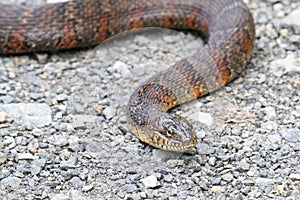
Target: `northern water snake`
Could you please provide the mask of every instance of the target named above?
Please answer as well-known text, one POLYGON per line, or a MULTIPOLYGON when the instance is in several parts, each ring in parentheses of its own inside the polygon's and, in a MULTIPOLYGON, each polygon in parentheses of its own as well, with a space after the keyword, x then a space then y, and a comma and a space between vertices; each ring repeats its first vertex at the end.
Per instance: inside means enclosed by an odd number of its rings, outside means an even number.
POLYGON ((176 29, 190 29, 200 31, 207 41, 203 49, 199 49, 196 53, 179 62, 147 81, 135 90, 130 99, 127 108, 127 118, 130 129, 140 140, 153 146, 166 150, 181 151, 192 148, 196 145, 197 137, 191 125, 186 119, 166 111, 175 106, 197 98, 217 89, 232 80, 244 69, 252 54, 255 34, 253 19, 246 5, 240 0, 84 0, 80 1, 74 1, 30 7, 9 5, 0 5, 0 54, 14 54, 57 50, 93 46, 113 35, 129 29, 148 27, 162 27, 176 29))

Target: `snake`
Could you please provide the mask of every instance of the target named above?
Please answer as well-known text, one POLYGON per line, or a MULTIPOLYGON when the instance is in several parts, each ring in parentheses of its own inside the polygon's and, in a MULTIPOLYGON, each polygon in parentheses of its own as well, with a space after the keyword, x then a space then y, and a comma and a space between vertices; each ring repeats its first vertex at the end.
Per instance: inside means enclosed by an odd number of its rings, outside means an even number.
POLYGON ((126 113, 129 130, 143 142, 157 148, 170 151, 185 151, 195 149, 198 141, 196 132, 191 122, 185 118, 169 111, 174 107, 201 97, 224 86, 235 78, 243 71, 250 60, 253 52, 255 36, 255 28, 252 15, 247 6, 242 0, 78 0, 65 2, 32 6, 0 4, 0 54, 4 55, 15 54, 23 54, 39 52, 55 52, 68 49, 92 47, 114 35, 129 30, 148 27, 159 27, 171 29, 199 31, 205 42, 204 46, 195 52, 152 77, 136 88, 132 94, 126 107, 126 113))

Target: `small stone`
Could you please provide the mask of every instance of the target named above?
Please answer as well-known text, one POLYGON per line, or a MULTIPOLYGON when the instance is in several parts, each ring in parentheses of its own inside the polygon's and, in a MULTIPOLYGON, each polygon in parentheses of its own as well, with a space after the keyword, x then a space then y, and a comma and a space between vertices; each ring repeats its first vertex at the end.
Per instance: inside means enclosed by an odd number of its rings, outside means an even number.
POLYGON ((67 138, 62 135, 53 135, 49 137, 48 140, 53 144, 59 146, 65 146, 69 143, 68 142, 67 138))
POLYGON ((192 113, 190 116, 189 114, 189 118, 195 121, 197 121, 210 127, 213 123, 214 120, 210 113, 199 112, 196 112, 192 113))
POLYGON ((82 189, 84 192, 88 192, 94 189, 94 186, 92 185, 86 185, 82 187, 82 189))
POLYGON ((184 160, 168 160, 167 163, 168 167, 173 168, 175 168, 177 166, 182 166, 184 164, 184 160))
POLYGON ((222 174, 221 178, 226 181, 229 182, 233 180, 233 175, 231 173, 227 173, 223 175, 222 174))
POLYGON ((9 116, 6 112, 0 111, 0 123, 2 123, 6 121, 6 119, 10 118, 9 117, 9 116))
POLYGON ((215 166, 216 160, 216 158, 214 157, 210 157, 208 161, 209 165, 214 166, 215 166))
POLYGON ((277 116, 276 111, 274 107, 268 107, 261 109, 264 111, 265 115, 265 119, 268 120, 275 119, 277 116))
POLYGON ((213 148, 207 144, 206 143, 198 142, 196 146, 197 147, 197 151, 204 155, 207 154, 209 154, 213 152, 213 148))
POLYGON ((97 113, 97 114, 101 115, 103 111, 103 106, 101 105, 96 105, 95 104, 94 109, 97 113))
POLYGON ((281 137, 280 135, 276 134, 271 134, 273 135, 268 135, 267 137, 272 144, 274 144, 280 142, 282 138, 281 137))
POLYGON ((172 181, 174 177, 170 174, 167 175, 163 177, 165 178, 163 180, 166 182, 171 182, 172 181))
POLYGON ((13 144, 17 143, 15 142, 15 138, 13 137, 8 137, 3 141, 3 145, 6 146, 13 144))
POLYGON ((51 110, 49 106, 47 104, 43 103, 20 103, 16 104, 8 104, 0 105, 0 110, 2 110, 6 112, 9 116, 13 118, 16 123, 24 125, 25 124, 29 124, 27 125, 34 127, 32 128, 39 127, 43 127, 48 125, 52 122, 51 115, 51 110))
POLYGON ((237 169, 243 172, 246 171, 248 171, 250 168, 250 166, 245 159, 242 159, 238 164, 237 169))
POLYGON ((91 115, 74 115, 72 116, 74 121, 72 124, 73 128, 77 129, 84 128, 85 128, 85 123, 93 123, 97 120, 97 116, 91 115))
POLYGON ((154 176, 147 176, 149 177, 144 177, 146 178, 142 179, 142 183, 144 184, 145 188, 154 188, 158 186, 159 184, 159 183, 156 177, 154 176))
POLYGON ((211 191, 215 193, 220 193, 222 189, 222 187, 220 186, 212 186, 211 191))
POLYGON ((266 80, 266 75, 264 74, 258 74, 258 78, 259 78, 257 82, 260 84, 264 83, 266 80))
POLYGON ((298 173, 292 173, 292 175, 291 173, 289 177, 294 181, 300 181, 300 174, 298 173))
POLYGON ((5 154, 1 153, 0 154, 0 164, 2 164, 6 162, 7 158, 7 156, 5 154))
POLYGON ((48 54, 45 53, 41 54, 43 53, 38 53, 36 54, 35 54, 39 63, 41 64, 45 64, 46 63, 48 58, 48 54))
POLYGON ((281 136, 284 140, 285 140, 289 142, 295 142, 300 141, 300 129, 283 129, 279 132, 281 136))
POLYGON ((21 160, 33 160, 39 158, 36 156, 34 156, 30 153, 20 153, 18 154, 17 155, 18 159, 21 160))
POLYGON ((44 93, 30 93, 30 98, 36 101, 44 97, 44 93))
POLYGON ((3 178, 0 182, 1 188, 5 188, 9 187, 15 189, 19 189, 22 179, 15 177, 8 176, 10 177, 3 178))
POLYGON ((259 186, 265 186, 272 185, 275 181, 275 179, 265 178, 258 178, 256 179, 255 180, 255 184, 259 186))
POLYGON ((130 74, 129 68, 130 68, 127 64, 121 61, 116 61, 112 67, 113 71, 112 69, 112 72, 115 71, 119 73, 120 75, 121 73, 123 77, 127 77, 128 75, 129 74, 130 74))
POLYGON ((116 109, 109 107, 105 108, 103 111, 103 115, 104 115, 106 119, 112 119, 116 114, 116 109))
POLYGON ((300 14, 300 8, 299 8, 297 9, 296 9, 289 13, 287 16, 280 20, 281 23, 287 25, 294 26, 298 26, 299 28, 300 24, 300 20, 299 22, 300 14))
POLYGON ((40 137, 42 132, 42 130, 38 128, 34 128, 32 131, 32 135, 34 135, 36 137, 40 137))
POLYGON ((75 168, 78 161, 77 157, 73 156, 71 157, 66 161, 61 161, 60 164, 60 168, 64 169, 75 168))
POLYGON ((80 191, 72 189, 69 193, 69 195, 70 199, 75 200, 81 200, 86 199, 81 193, 80 191))
POLYGON ((144 192, 140 192, 140 197, 145 199, 146 197, 147 199, 147 194, 144 192))
POLYGON ((49 199, 54 200, 66 200, 70 199, 69 196, 62 194, 55 194, 51 195, 51 198, 49 199))
POLYGON ((32 175, 36 175, 40 173, 42 169, 42 167, 43 169, 46 163, 46 160, 44 159, 37 159, 35 160, 34 160, 31 166, 31 173, 32 175))
POLYGON ((129 193, 133 193, 137 188, 138 187, 134 184, 127 184, 123 187, 125 191, 129 193))
POLYGON ((60 94, 55 97, 55 99, 59 102, 64 101, 68 99, 68 96, 67 95, 63 93, 64 94, 60 94))
POLYGON ((251 161, 257 164, 258 166, 263 167, 265 166, 265 162, 263 158, 257 156, 253 156, 252 158, 251 156, 251 161))
POLYGON ((281 71, 279 69, 281 68, 285 69, 285 72, 280 74, 277 75, 279 75, 278 77, 283 75, 284 74, 291 72, 300 72, 300 62, 298 57, 298 59, 293 57, 294 56, 287 56, 286 58, 282 59, 278 59, 271 62, 270 65, 276 76, 277 71, 281 71))
POLYGON ((70 184, 74 186, 75 188, 79 188, 83 187, 84 183, 85 185, 84 181, 83 181, 78 177, 74 176, 76 177, 73 177, 73 178, 69 180, 70 184))

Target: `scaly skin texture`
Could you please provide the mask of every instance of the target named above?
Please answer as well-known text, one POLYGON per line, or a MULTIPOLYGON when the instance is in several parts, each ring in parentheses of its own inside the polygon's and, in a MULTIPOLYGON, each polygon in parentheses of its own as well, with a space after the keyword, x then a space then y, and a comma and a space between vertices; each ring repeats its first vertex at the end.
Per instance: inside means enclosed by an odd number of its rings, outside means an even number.
POLYGON ((244 69, 252 54, 255 35, 253 19, 246 5, 240 0, 97 0, 83 0, 64 3, 50 4, 33 7, 27 7, 7 5, 0 5, 0 54, 14 54, 46 51, 50 52, 60 50, 93 46, 118 33, 135 28, 150 27, 161 27, 179 29, 190 29, 200 31, 207 39, 206 45, 194 54, 148 80, 133 93, 128 103, 127 112, 128 125, 133 133, 144 142, 161 149, 176 151, 183 151, 193 148, 196 144, 197 138, 192 126, 185 118, 166 112, 174 106, 193 100, 217 89, 231 81, 244 69))

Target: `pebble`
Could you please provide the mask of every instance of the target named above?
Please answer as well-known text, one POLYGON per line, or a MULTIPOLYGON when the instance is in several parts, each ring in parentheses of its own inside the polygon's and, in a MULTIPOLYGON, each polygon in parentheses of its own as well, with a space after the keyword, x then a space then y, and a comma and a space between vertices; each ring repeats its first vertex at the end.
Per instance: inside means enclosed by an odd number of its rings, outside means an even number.
POLYGON ((227 182, 229 182, 233 180, 233 175, 231 173, 227 173, 221 176, 221 178, 227 182))
POLYGON ((291 180, 296 181, 300 181, 300 173, 292 173, 292 175, 291 173, 289 177, 291 178, 291 180))
POLYGON ((267 136, 271 143, 274 144, 280 142, 282 138, 281 137, 280 135, 276 134, 271 134, 273 135, 269 135, 267 136))
POLYGON ((143 179, 142 180, 143 185, 144 183, 145 188, 154 188, 160 185, 159 184, 159 183, 156 177, 154 176, 148 176, 143 179))
POLYGON ((67 138, 62 135, 53 135, 48 138, 49 142, 50 142, 55 145, 60 146, 65 146, 69 143, 67 138))
POLYGON ((30 153, 18 153, 17 156, 18 159, 21 160, 33 160, 38 158, 38 157, 33 155, 30 153))
POLYGON ((36 103, 27 103, 29 104, 24 103, 21 103, 17 104, 10 104, 0 105, 0 110, 5 111, 9 116, 13 118, 16 123, 21 124, 25 124, 27 123, 34 128, 39 127, 44 127, 48 125, 52 122, 51 116, 51 112, 50 108, 47 104, 41 103, 42 104, 36 103))
POLYGON ((277 116, 276 111, 274 107, 266 107, 261 110, 264 111, 265 115, 265 119, 268 120, 275 119, 277 116))
POLYGON ((78 177, 72 177, 69 181, 69 182, 73 187, 78 188, 82 188, 84 185, 85 184, 84 181, 83 181, 78 177))
POLYGON ((174 177, 170 174, 169 174, 165 176, 164 176, 163 180, 166 182, 171 182, 172 181, 174 177))
POLYGON ((168 167, 173 168, 177 167, 178 166, 182 166, 184 164, 184 160, 168 160, 167 163, 168 167))
POLYGON ((69 199, 68 195, 60 194, 53 194, 52 196, 51 194, 50 200, 68 200, 69 199))
POLYGON ((299 142, 300 140, 300 129, 281 129, 279 133, 280 133, 281 137, 288 142, 299 142))
POLYGON ((13 189, 19 189, 20 185, 22 181, 22 179, 16 177, 8 176, 10 177, 3 178, 0 182, 1 189, 2 188, 7 188, 9 187, 13 189))
POLYGON ((45 167, 46 163, 46 159, 42 159, 44 158, 40 159, 36 159, 32 162, 31 169, 31 173, 32 175, 36 175, 40 173, 43 168, 45 167))
POLYGON ((212 186, 211 191, 215 193, 220 193, 222 189, 222 187, 220 186, 212 186))
POLYGON ((271 68, 276 76, 280 77, 285 74, 288 73, 294 73, 292 72, 299 73, 300 71, 300 62, 299 58, 296 58, 292 56, 287 56, 287 58, 281 59, 277 59, 271 62, 270 64, 272 68, 271 68), (283 68, 284 70, 284 72, 282 72, 281 73, 280 68, 283 68))
POLYGON ((88 192, 94 189, 94 186, 92 185, 84 185, 82 188, 82 189, 84 192, 88 192))
POLYGON ((271 185, 276 181, 274 179, 266 178, 256 178, 255 180, 255 184, 259 186, 267 186, 271 185))
POLYGON ((86 198, 81 194, 81 192, 79 190, 72 189, 69 193, 69 199, 76 200, 81 200, 86 198))
POLYGON ((9 116, 6 112, 0 111, 0 123, 2 123, 6 121, 9 117, 9 116))
POLYGON ((108 107, 104 109, 102 113, 103 113, 104 117, 107 119, 112 119, 116 114, 116 109, 109 107, 108 107))
POLYGON ((1 153, 0 154, 0 164, 2 164, 6 162, 7 160, 7 156, 5 154, 1 153))
POLYGON ((77 157, 73 156, 71 157, 67 160, 65 161, 61 161, 60 164, 60 168, 63 169, 75 168, 78 161, 77 157))
POLYGON ((238 170, 243 172, 244 171, 248 171, 250 168, 250 166, 248 162, 244 159, 242 159, 242 160, 238 162, 237 168, 238 170))
POLYGON ((208 162, 211 166, 215 166, 216 162, 216 158, 214 157, 210 157, 208 162))
POLYGON ((300 7, 296 9, 289 13, 287 16, 280 20, 281 23, 287 25, 293 26, 297 26, 300 27, 300 23, 298 19, 300 18, 300 7))
POLYGON ((13 137, 7 137, 3 142, 3 144, 4 146, 8 146, 9 149, 11 149, 15 147, 16 145, 15 138, 13 137))
POLYGON ((197 121, 210 127, 213 123, 214 120, 210 113, 198 112, 193 112, 193 113, 189 115, 189 118, 195 121, 197 121))

